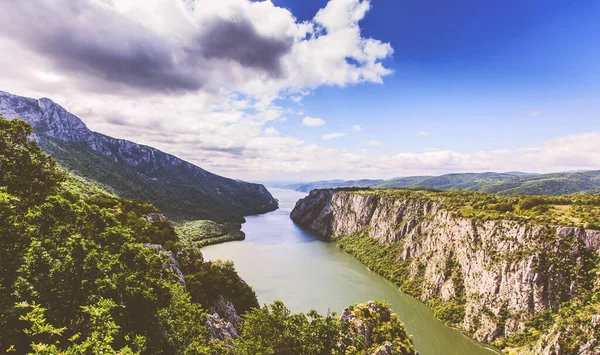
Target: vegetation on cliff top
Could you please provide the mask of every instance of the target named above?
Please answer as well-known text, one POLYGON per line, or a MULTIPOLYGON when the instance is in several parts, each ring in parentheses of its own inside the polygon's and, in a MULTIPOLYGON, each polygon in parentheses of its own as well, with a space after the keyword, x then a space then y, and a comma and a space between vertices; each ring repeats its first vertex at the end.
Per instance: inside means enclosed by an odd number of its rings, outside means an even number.
MULTIPOLYGON (((600 195, 582 194, 577 194, 558 196, 500 196, 492 194, 461 191, 443 191, 428 189, 351 189, 352 193, 364 194, 396 199, 420 199, 440 202, 445 209, 463 217, 480 220, 513 220, 522 222, 551 225, 581 227, 588 229, 600 230, 600 195)), ((346 189, 339 190, 342 194, 346 189)))
POLYGON ((457 173, 438 176, 416 176, 395 178, 388 180, 353 180, 349 181, 337 180, 321 181, 283 185, 282 187, 304 192, 308 192, 314 189, 348 187, 401 188, 413 187, 432 188, 446 190, 460 190, 476 192, 484 192, 502 195, 559 195, 586 192, 597 194, 600 190, 600 171, 588 171, 585 172, 540 174, 510 173, 457 173))

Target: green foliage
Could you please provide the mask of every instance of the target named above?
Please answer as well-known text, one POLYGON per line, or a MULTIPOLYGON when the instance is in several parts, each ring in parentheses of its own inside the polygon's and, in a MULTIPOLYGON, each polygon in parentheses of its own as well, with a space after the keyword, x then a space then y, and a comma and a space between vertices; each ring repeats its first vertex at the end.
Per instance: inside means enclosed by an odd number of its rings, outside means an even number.
POLYGON ((35 141, 29 140, 28 136, 32 133, 32 127, 22 121, 17 119, 10 121, 0 118, 0 165, 0 186, 5 187, 8 193, 25 199, 29 202, 40 202, 47 195, 55 191, 59 183, 64 178, 61 171, 56 167, 56 163, 49 157, 41 152, 35 141))
POLYGON ((352 235, 343 237, 338 240, 338 246, 347 252, 353 255, 371 270, 383 276, 397 285, 404 292, 414 297, 420 297, 422 282, 422 275, 410 275, 407 268, 410 262, 400 260, 400 255, 401 251, 398 243, 380 244, 374 239, 369 237, 365 232, 359 232, 352 235))
MULTIPOLYGON (((377 301, 359 304, 349 307, 350 314, 352 319, 342 323, 342 331, 343 335, 340 348, 333 354, 346 355, 374 354, 380 346, 386 344, 389 346, 389 354, 398 355, 404 355, 415 354, 415 350, 411 341, 403 325, 396 314, 392 312, 386 303, 377 301), (365 326, 371 327, 371 332, 369 333, 363 331, 365 326)), ((349 315, 345 311, 345 316, 349 315)))
POLYGON ((28 126, 18 120, 8 121, 0 118, 0 140, 4 150, 1 159, 3 172, 0 182, 0 330, 0 349, 12 348, 19 353, 120 353, 142 352, 146 354, 169 353, 183 353, 189 349, 205 349, 209 343, 203 306, 207 308, 216 302, 220 290, 245 312, 256 299, 253 292, 236 274, 232 264, 205 263, 197 247, 181 245, 172 226, 165 220, 148 217, 159 213, 152 205, 132 200, 125 200, 106 193, 97 186, 62 172, 49 157, 40 152, 34 141, 27 141, 28 126), (193 302, 191 293, 184 290, 170 266, 169 252, 179 258, 185 267, 184 274, 192 280, 210 280, 215 283, 204 289, 196 287, 193 294, 202 304, 193 302), (163 245, 158 248, 149 245, 163 245))
POLYGON ((240 225, 233 223, 219 223, 208 220, 197 220, 177 224, 175 228, 180 240, 194 245, 198 247, 230 241, 239 240, 243 240, 245 237, 244 233, 240 230, 240 225))
POLYGON ((131 346, 126 346, 118 350, 113 349, 114 336, 118 333, 119 328, 112 319, 110 312, 116 305, 113 301, 100 298, 95 305, 82 307, 82 312, 88 316, 89 321, 84 326, 88 335, 84 338, 80 332, 73 335, 65 341, 68 345, 61 344, 61 339, 67 328, 56 328, 46 320, 45 313, 46 309, 36 304, 29 305, 25 301, 17 305, 21 309, 31 309, 28 313, 21 316, 20 320, 30 324, 30 328, 24 329, 24 333, 32 339, 37 339, 30 344, 31 354, 55 354, 59 353, 67 355, 84 354, 115 354, 128 355, 139 354, 144 347, 145 338, 137 336, 133 339, 127 339, 131 346), (131 349, 138 349, 137 352, 131 349))
POLYGON ((281 302, 277 301, 272 304, 259 309, 253 309, 244 316, 244 322, 240 332, 240 336, 234 344, 232 353, 241 355, 270 354, 292 355, 299 354, 313 355, 330 354, 336 346, 341 330, 334 313, 323 317, 312 311, 307 315, 302 313, 292 314, 281 302))
POLYGON ((415 354, 414 347, 403 325, 399 320, 396 314, 392 313, 387 304, 378 302, 370 302, 371 306, 366 303, 352 306, 345 315, 347 319, 338 322, 336 314, 330 314, 322 316, 315 312, 292 314, 281 302, 277 301, 260 309, 253 309, 245 315, 239 338, 233 344, 231 352, 237 355, 271 354, 292 355, 302 354, 307 355, 347 355, 370 354, 383 344, 389 344, 392 355, 404 355, 415 354), (359 324, 370 329, 368 339, 364 334, 364 329, 359 324))
POLYGON ((540 174, 496 173, 489 172, 485 173, 468 173, 448 174, 440 176, 417 176, 397 178, 386 180, 357 180, 349 181, 335 180, 286 185, 283 187, 305 192, 315 189, 349 187, 400 188, 415 188, 432 190, 459 190, 489 193, 503 195, 544 195, 555 196, 567 194, 584 193, 597 194, 600 189, 600 171, 589 171, 587 172, 540 174))
POLYGON ((465 315, 465 305, 454 302, 450 302, 438 306, 434 306, 434 316, 439 319, 446 324, 451 325, 456 325, 462 323, 464 319, 465 315))
POLYGON ((191 294, 193 301, 201 304, 209 309, 221 296, 229 300, 233 300, 234 307, 240 313, 244 313, 254 307, 259 307, 258 302, 255 294, 251 287, 240 278, 234 268, 233 262, 217 260, 203 263, 201 267, 197 269, 190 268, 187 263, 182 265, 181 269, 186 275, 186 281, 188 289, 191 294))

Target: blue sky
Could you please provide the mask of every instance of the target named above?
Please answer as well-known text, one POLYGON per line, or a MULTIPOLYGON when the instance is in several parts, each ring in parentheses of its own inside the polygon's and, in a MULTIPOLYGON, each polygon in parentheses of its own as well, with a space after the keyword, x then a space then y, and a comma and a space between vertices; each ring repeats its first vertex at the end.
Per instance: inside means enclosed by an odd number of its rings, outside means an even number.
MULTIPOLYGON (((395 71, 380 84, 364 84, 341 88, 322 87, 303 100, 304 113, 327 120, 327 130, 342 131, 355 124, 361 124, 361 134, 349 134, 326 144, 351 146, 359 139, 378 139, 390 150, 450 149, 460 151, 489 150, 523 146, 557 136, 600 130, 600 1, 418 1, 374 0, 371 9, 361 24, 362 34, 390 43, 394 49, 393 57, 384 61, 385 65, 395 71), (428 131, 430 136, 417 136, 419 131, 428 131)), ((309 20, 327 1, 278 0, 275 4, 287 7, 301 20, 309 20)), ((302 134, 318 141, 321 132, 307 127, 302 134)), ((282 125, 281 132, 295 130, 299 128, 282 125)))
POLYGON ((81 118, 92 130, 156 147, 218 174, 249 180, 297 180, 375 178, 457 172, 505 171, 547 172, 600 169, 600 1, 381 0, 218 0, 78 0, 31 0, 27 2, 0 2, 0 12, 6 15, 0 25, 0 48, 11 56, 0 56, 0 90, 31 97, 49 97, 81 118), (22 23, 29 23, 27 31, 20 30, 22 23))

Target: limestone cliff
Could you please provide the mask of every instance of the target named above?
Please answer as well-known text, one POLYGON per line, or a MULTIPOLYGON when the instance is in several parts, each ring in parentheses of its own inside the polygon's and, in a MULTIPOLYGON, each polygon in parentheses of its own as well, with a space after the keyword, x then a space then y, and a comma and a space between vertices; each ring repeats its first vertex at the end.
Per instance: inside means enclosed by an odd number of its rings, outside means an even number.
MULTIPOLYGON (((429 304, 460 304, 465 311, 454 325, 480 341, 491 342, 523 330, 527 320, 545 311, 555 311, 565 302, 574 299, 583 288, 590 289, 595 281, 592 273, 600 243, 600 232, 580 228, 564 227, 548 224, 527 223, 511 220, 480 220, 464 217, 447 208, 443 201, 427 198, 397 198, 357 191, 313 190, 307 197, 298 201, 290 217, 297 223, 310 229, 323 237, 335 239, 361 233, 394 254, 392 260, 406 268, 407 277, 419 282, 411 294, 429 304)), ((549 354, 560 354, 560 352, 542 352, 549 354)))

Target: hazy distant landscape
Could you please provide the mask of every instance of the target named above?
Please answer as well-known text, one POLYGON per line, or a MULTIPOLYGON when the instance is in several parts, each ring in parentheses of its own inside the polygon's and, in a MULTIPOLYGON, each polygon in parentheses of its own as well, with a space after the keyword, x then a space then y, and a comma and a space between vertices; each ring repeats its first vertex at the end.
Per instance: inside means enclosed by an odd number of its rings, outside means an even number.
POLYGON ((451 189, 491 193, 502 195, 556 195, 586 192, 587 193, 596 193, 600 191, 600 171, 586 171, 584 172, 540 174, 531 174, 518 172, 502 173, 471 173, 449 174, 438 176, 419 176, 394 178, 387 180, 330 180, 301 183, 265 183, 270 186, 286 188, 304 192, 308 192, 317 188, 362 187, 385 188, 406 188, 425 187, 443 190, 451 189))

